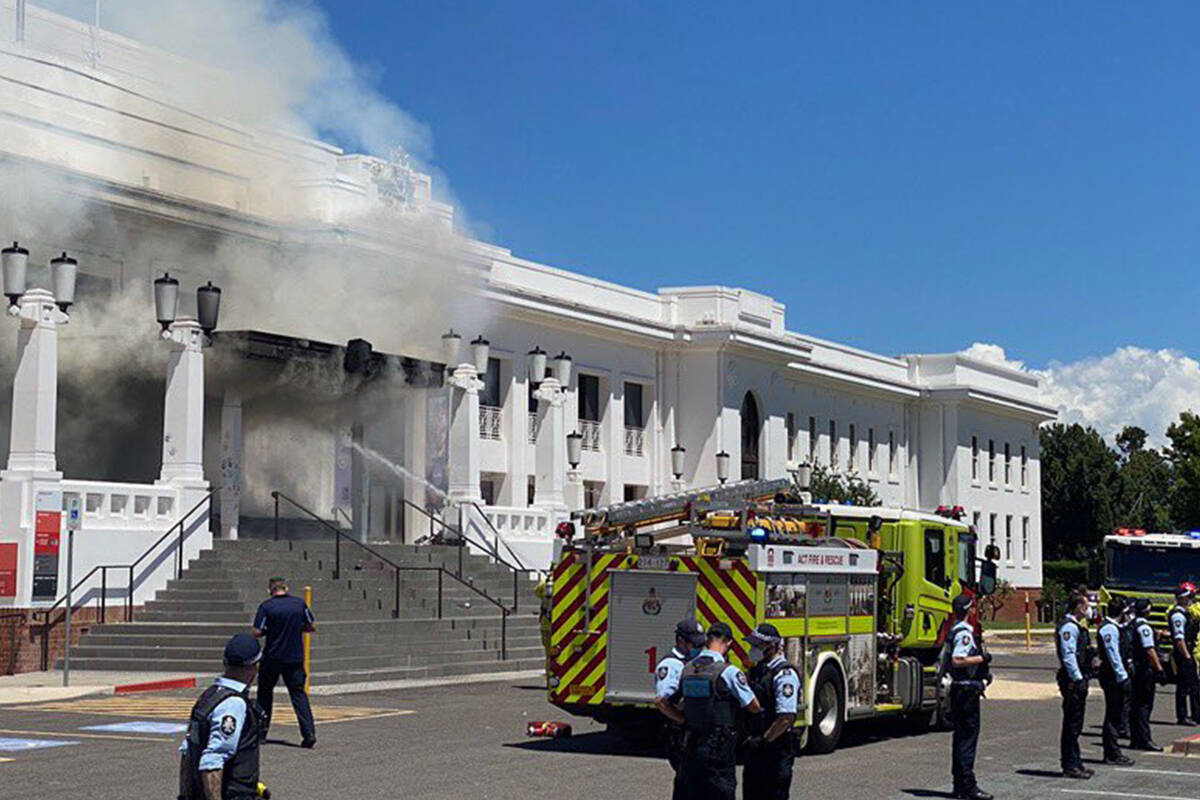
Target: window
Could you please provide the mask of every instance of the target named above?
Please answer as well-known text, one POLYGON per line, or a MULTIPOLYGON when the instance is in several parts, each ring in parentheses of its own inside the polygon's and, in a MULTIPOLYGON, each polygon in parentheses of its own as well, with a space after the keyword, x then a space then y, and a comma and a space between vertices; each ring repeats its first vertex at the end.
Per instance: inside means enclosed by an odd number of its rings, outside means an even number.
POLYGON ((490 478, 482 478, 480 484, 481 496, 483 505, 488 506, 495 505, 495 481, 490 478))
POLYGON ((945 539, 944 530, 937 528, 926 528, 924 536, 924 556, 925 578, 927 582, 940 586, 945 585, 945 539))
POLYGON ((498 407, 502 406, 500 388, 500 361, 496 358, 489 358, 486 371, 482 377, 484 385, 479 397, 479 401, 482 406, 498 407))
POLYGON ((971 480, 977 482, 979 479, 979 448, 977 436, 972 436, 971 441, 971 480))
POLYGON ((1005 558, 1007 562, 1011 563, 1013 559, 1012 525, 1013 519, 1012 515, 1006 515, 1005 522, 1005 558))
POLYGON ((849 470, 854 471, 857 467, 857 458, 858 442, 856 424, 849 424, 849 443, 848 466, 849 470))
POLYGON ((838 468, 838 449, 837 424, 835 420, 830 420, 829 425, 829 464, 831 469, 836 471, 838 468))
POLYGON ((646 486, 627 484, 624 487, 624 501, 629 502, 644 499, 646 495, 646 486))
POLYGON ((535 503, 536 489, 535 477, 531 475, 527 477, 527 505, 531 506, 535 503))
POLYGON ((584 481, 584 504, 585 508, 590 509, 596 508, 600 503, 604 483, 595 481, 584 481))
POLYGON ((816 464, 818 459, 818 443, 817 420, 815 416, 810 416, 808 421, 809 437, 809 458, 810 464, 816 464))
POLYGON ((1022 518, 1021 545, 1022 543, 1022 563, 1028 565, 1030 562, 1030 545, 1029 536, 1030 520, 1027 516, 1022 518))
POLYGON ((624 404, 625 426, 633 428, 645 429, 645 420, 643 398, 643 388, 641 384, 626 382, 624 386, 624 404))
POLYGON ((582 374, 578 375, 578 419, 598 422, 601 421, 600 394, 600 380, 598 376, 582 374))
POLYGON ((989 543, 992 545, 996 545, 997 514, 993 513, 989 515, 989 543))
POLYGON ((989 439, 988 444, 988 478, 989 482, 994 484, 996 479, 995 460, 996 455, 995 450, 995 445, 994 440, 989 439))
POLYGON ((786 446, 787 460, 790 462, 795 461, 795 442, 796 430, 795 426, 796 422, 794 412, 787 412, 786 417, 786 446))
POLYGON ((874 428, 868 428, 867 456, 867 470, 869 474, 875 474, 876 464, 876 450, 875 433, 874 428))
POLYGON ((1022 445, 1020 448, 1020 484, 1022 489, 1028 489, 1028 466, 1026 446, 1022 445))
POLYGON ((1011 486, 1011 463, 1010 444, 1005 442, 1004 447, 1004 482, 1005 486, 1011 486))
POLYGON ((982 514, 978 511, 973 512, 972 526, 977 536, 981 533, 981 521, 982 514))
POLYGON ((894 477, 898 474, 898 450, 895 433, 894 431, 889 431, 888 437, 889 441, 888 445, 889 451, 889 476, 894 477))

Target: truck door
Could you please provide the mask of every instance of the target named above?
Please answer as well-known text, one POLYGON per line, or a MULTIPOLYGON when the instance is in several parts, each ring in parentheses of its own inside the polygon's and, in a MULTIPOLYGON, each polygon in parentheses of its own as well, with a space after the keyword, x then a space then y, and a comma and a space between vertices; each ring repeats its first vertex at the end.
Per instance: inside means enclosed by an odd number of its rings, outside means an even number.
POLYGON ((609 619, 606 687, 606 699, 611 702, 641 703, 654 701, 654 671, 658 661, 670 652, 674 644, 674 629, 679 620, 695 616, 696 574, 647 571, 643 570, 625 570, 610 572, 609 619))

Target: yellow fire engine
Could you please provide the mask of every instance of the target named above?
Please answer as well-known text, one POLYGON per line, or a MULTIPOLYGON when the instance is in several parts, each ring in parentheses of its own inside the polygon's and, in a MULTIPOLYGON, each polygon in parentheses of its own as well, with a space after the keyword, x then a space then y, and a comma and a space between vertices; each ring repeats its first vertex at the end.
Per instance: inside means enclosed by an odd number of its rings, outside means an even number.
MULTIPOLYGON (((550 702, 574 714, 592 717, 619 729, 653 729, 654 672, 657 661, 671 650, 675 622, 691 616, 706 626, 718 620, 729 622, 737 638, 730 653, 733 663, 748 669, 748 649, 742 640, 759 622, 771 621, 785 638, 787 655, 802 677, 803 689, 797 723, 810 752, 834 750, 846 722, 887 715, 906 716, 927 725, 944 707, 947 681, 937 667, 952 597, 962 590, 978 592, 974 532, 947 509, 937 515, 909 510, 795 502, 793 483, 786 481, 748 481, 711 489, 615 505, 578 515, 585 535, 575 542, 572 526, 561 526, 546 602, 549 611, 548 688, 550 702)), ((983 584, 994 583, 994 566, 986 562, 983 584)))

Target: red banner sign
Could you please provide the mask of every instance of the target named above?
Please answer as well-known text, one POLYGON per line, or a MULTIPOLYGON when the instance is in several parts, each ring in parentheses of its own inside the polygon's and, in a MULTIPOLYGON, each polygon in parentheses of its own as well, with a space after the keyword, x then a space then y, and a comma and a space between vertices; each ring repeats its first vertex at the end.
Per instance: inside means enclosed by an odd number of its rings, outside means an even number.
POLYGON ((0 597, 11 598, 16 596, 17 584, 18 543, 0 543, 0 597))
POLYGON ((35 519, 35 555, 52 555, 57 556, 59 552, 59 542, 61 534, 61 511, 37 511, 35 519))

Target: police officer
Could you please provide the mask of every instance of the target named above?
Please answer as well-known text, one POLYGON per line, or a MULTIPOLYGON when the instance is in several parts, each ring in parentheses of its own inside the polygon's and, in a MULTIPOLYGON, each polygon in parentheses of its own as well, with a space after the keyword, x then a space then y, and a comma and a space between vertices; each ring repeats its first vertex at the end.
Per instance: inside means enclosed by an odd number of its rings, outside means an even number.
POLYGON ((1134 663, 1130 721, 1131 733, 1131 750, 1160 751, 1161 747, 1152 740, 1150 720, 1154 702, 1157 684, 1165 680, 1164 670, 1160 662, 1153 630, 1147 618, 1152 608, 1150 598, 1139 598, 1134 602, 1135 618, 1132 626, 1134 633, 1133 663, 1134 663))
POLYGON ((703 629, 694 619, 683 619, 675 626, 675 644, 670 654, 658 662, 655 672, 655 705, 667 720, 664 729, 664 734, 667 757, 673 770, 678 771, 683 751, 683 715, 678 705, 681 698, 679 691, 681 674, 685 666, 699 651, 706 639, 703 629))
POLYGON ((282 676, 298 721, 302 739, 301 746, 307 748, 315 746, 316 741, 314 721, 305 685, 307 679, 303 662, 303 633, 315 631, 314 617, 304 600, 290 595, 285 579, 279 577, 271 577, 268 586, 270 598, 258 606, 253 625, 254 636, 264 638, 266 643, 258 684, 257 700, 267 715, 268 726, 273 708, 273 693, 278 680, 282 676))
POLYGON ((262 712, 249 697, 249 688, 258 670, 261 652, 258 642, 249 634, 237 634, 229 640, 224 650, 225 671, 200 697, 193 707, 186 736, 180 748, 179 800, 245 800, 257 796, 259 773, 259 749, 262 712))
POLYGON ((1083 729, 1090 672, 1090 639, 1086 627, 1086 620, 1089 614, 1089 601, 1085 594, 1075 594, 1068 600, 1068 610, 1056 632, 1056 648, 1059 665, 1056 678, 1063 700, 1063 716, 1060 740, 1060 756, 1063 776, 1076 779, 1088 779, 1095 775, 1093 771, 1083 766, 1078 739, 1083 729))
POLYGON ((1127 673, 1131 680, 1131 690, 1125 694, 1121 715, 1118 736, 1123 739, 1129 739, 1131 734, 1130 721, 1132 707, 1132 680, 1134 676, 1135 668, 1134 658, 1135 644, 1134 620, 1135 614, 1133 600, 1126 600, 1125 609, 1118 620, 1120 635, 1120 653, 1127 673))
POLYGON ((985 685, 979 672, 991 662, 991 655, 983 650, 976 641, 973 627, 967 619, 973 600, 970 595, 960 594, 951 601, 955 622, 948 637, 952 643, 950 670, 952 682, 950 691, 951 713, 953 720, 952 759, 953 797, 974 800, 992 800, 992 795, 983 791, 978 787, 974 771, 975 760, 981 722, 980 701, 985 685))
POLYGON ((1188 607, 1196 593, 1195 585, 1185 581, 1176 591, 1176 604, 1168 611, 1168 625, 1172 639, 1172 665, 1176 683, 1175 703, 1177 724, 1184 725, 1200 724, 1200 681, 1193 652, 1197 639, 1197 632, 1200 627, 1188 613, 1188 607))
POLYGON ((1124 658, 1121 652, 1121 629, 1120 620, 1125 611, 1126 601, 1120 597, 1113 597, 1108 602, 1106 619, 1100 624, 1097 633, 1100 644, 1100 683, 1104 693, 1105 709, 1102 731, 1102 739, 1104 754, 1104 763, 1130 767, 1134 762, 1122 753, 1118 738, 1125 699, 1131 688, 1130 677, 1126 670, 1124 658))
POLYGON ((681 680, 685 732, 684 755, 676 779, 676 797, 710 800, 736 800, 736 716, 739 707, 753 714, 761 713, 762 708, 751 689, 746 675, 734 665, 726 663, 726 655, 733 641, 733 634, 729 624, 717 622, 708 627, 705 648, 683 670, 681 680))
POLYGON ((743 800, 788 800, 792 778, 794 757, 793 728, 797 712, 800 685, 797 673, 783 655, 784 641, 775 625, 765 623, 759 625, 745 640, 751 647, 751 658, 756 662, 747 677, 763 711, 751 718, 749 729, 752 734, 745 743, 743 800))

